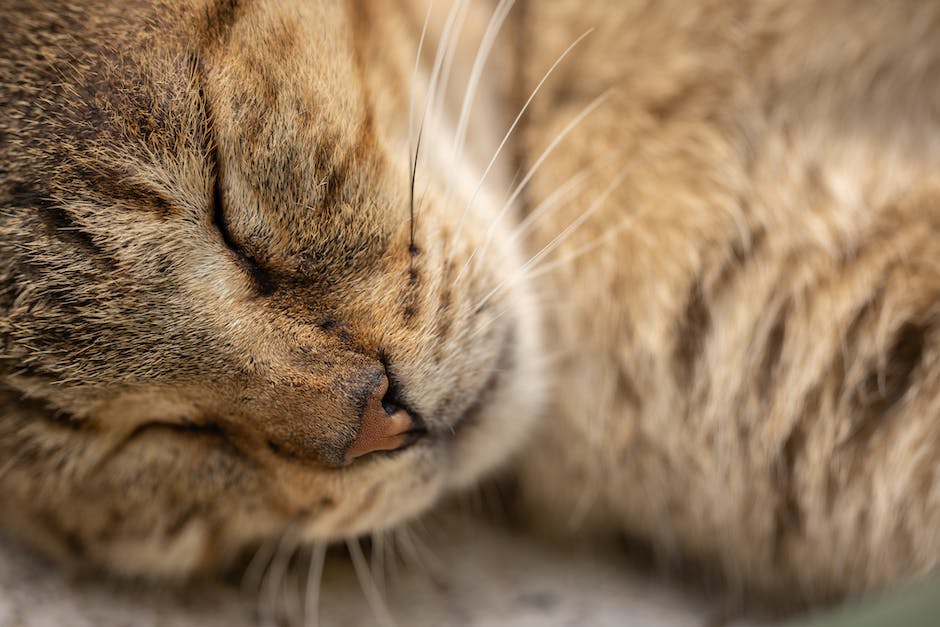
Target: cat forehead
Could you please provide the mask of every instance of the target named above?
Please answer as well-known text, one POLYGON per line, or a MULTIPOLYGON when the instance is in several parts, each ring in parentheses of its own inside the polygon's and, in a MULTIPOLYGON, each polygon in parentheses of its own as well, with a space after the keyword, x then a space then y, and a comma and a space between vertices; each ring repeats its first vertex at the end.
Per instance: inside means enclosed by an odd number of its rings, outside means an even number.
POLYGON ((197 36, 196 45, 220 97, 231 103, 235 113, 250 121, 253 113, 275 110, 294 111, 297 122, 335 127, 339 135, 348 135, 367 113, 361 78, 362 73, 357 40, 364 35, 357 30, 346 2, 305 2, 283 0, 276 2, 237 2, 229 10, 224 2, 209 15, 204 32, 197 36))
POLYGON ((31 9, 30 19, 49 22, 21 42, 22 55, 31 59, 20 82, 47 94, 30 112, 33 153, 52 164, 45 196, 56 190, 64 198, 83 199, 101 206, 181 206, 200 212, 211 203, 213 172, 222 180, 227 215, 243 236, 286 256, 301 254, 327 259, 337 259, 336 251, 379 251, 386 245, 393 229, 407 219, 407 166, 383 157, 362 72, 357 60, 357 27, 345 2, 233 2, 213 0, 205 4, 164 2, 79 7, 31 9), (403 171, 389 174, 390 163, 403 171))
POLYGON ((311 76, 311 66, 294 60, 296 71, 285 70, 275 59, 260 60, 243 69, 234 80, 226 74, 232 71, 232 64, 220 64, 220 70, 209 70, 206 77, 210 94, 207 105, 211 139, 218 149, 216 158, 230 191, 241 193, 240 202, 278 214, 295 210, 327 220, 344 206, 386 202, 383 182, 385 166, 371 112, 354 74, 338 85, 323 85, 322 78, 311 76))
POLYGON ((207 45, 204 67, 208 114, 234 228, 259 249, 275 250, 277 257, 336 258, 335 250, 372 251, 383 248, 405 214, 406 171, 390 173, 390 162, 384 157, 358 52, 361 25, 352 20, 346 3, 284 3, 252 4, 239 9, 224 33, 217 34, 217 43, 207 45))

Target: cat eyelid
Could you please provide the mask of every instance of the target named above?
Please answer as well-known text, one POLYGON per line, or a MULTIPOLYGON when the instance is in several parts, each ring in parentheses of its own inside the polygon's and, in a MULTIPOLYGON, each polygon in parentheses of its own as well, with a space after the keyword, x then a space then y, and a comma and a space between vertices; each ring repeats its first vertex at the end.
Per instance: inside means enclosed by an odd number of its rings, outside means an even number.
POLYGON ((232 235, 226 223, 225 216, 225 205, 221 169, 214 146, 210 152, 213 166, 212 181, 211 210, 212 221, 224 244, 234 255, 238 263, 249 275, 261 295, 268 295, 274 291, 274 286, 267 271, 246 251, 237 242, 232 235))
POLYGON ((211 221, 226 247, 235 257, 238 264, 250 277, 260 295, 268 295, 274 291, 274 285, 269 274, 256 259, 249 254, 236 240, 229 229, 225 219, 225 202, 223 190, 223 166, 218 149, 218 143, 214 135, 214 123, 211 106, 204 89, 205 79, 205 70, 200 60, 193 56, 191 63, 194 79, 197 84, 199 98, 205 120, 205 131, 203 137, 204 147, 211 179, 210 212, 211 221))

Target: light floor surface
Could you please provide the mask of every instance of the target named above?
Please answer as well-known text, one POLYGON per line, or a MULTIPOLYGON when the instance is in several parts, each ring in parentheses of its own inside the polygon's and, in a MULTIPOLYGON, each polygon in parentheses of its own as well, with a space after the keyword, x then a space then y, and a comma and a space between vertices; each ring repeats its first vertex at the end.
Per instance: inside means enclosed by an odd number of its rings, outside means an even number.
MULTIPOLYGON (((714 623, 721 609, 705 598, 684 593, 631 570, 621 557, 542 543, 481 521, 447 523, 410 548, 411 556, 394 568, 375 568, 387 572, 384 577, 365 577, 374 602, 369 603, 352 562, 345 554, 331 554, 327 559, 319 596, 319 621, 313 617, 313 600, 305 602, 303 579, 280 578, 276 557, 272 561, 263 583, 246 581, 242 585, 202 584, 175 589, 67 577, 47 563, 6 540, 0 540, 0 627, 301 627, 355 627, 372 625, 410 627, 542 627, 565 626, 619 627, 704 627, 714 623)), ((717 621, 721 624, 742 627, 744 623, 717 621)), ((307 572, 303 565, 293 571, 307 572)))

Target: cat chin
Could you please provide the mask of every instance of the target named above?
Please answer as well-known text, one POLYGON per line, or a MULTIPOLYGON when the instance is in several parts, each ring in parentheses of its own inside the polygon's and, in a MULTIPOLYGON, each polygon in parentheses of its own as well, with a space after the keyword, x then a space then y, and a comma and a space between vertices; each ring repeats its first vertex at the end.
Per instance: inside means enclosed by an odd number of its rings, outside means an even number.
POLYGON ((315 517, 300 530, 301 539, 309 542, 334 541, 384 531, 416 517, 431 508, 439 499, 446 486, 447 451, 443 441, 423 441, 403 451, 372 456, 360 467, 338 478, 337 491, 343 494, 336 507, 315 517))

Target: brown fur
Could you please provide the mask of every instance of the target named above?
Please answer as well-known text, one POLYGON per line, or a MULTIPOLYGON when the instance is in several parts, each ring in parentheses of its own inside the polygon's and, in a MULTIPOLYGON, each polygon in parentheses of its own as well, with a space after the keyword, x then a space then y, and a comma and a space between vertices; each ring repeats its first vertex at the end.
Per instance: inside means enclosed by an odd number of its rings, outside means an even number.
MULTIPOLYGON (((470 3, 440 115, 432 107, 422 129, 413 224, 410 215, 409 111, 414 55, 424 19, 423 3, 210 1, 40 3, 17 0, 0 8, 0 207, 0 521, 51 554, 129 574, 178 574, 225 565, 242 547, 289 531, 304 540, 331 539, 391 526, 431 505, 442 493, 474 483, 526 440, 513 466, 526 512, 552 525, 595 536, 625 531, 666 551, 716 564, 735 584, 784 596, 829 599, 926 573, 940 560, 938 271, 940 47, 935 41, 940 12, 924 3, 636 2, 521 3, 510 17, 518 45, 503 41, 486 69, 466 152, 451 160, 465 83, 492 6, 470 3), (405 451, 368 456, 344 468, 341 453, 357 435, 360 399, 385 366, 408 409, 427 420, 431 436, 405 451), (588 28, 595 28, 547 80, 480 195, 474 192, 480 173, 524 100, 561 52, 588 28), (539 155, 573 118, 605 91, 607 95, 544 161, 539 155), (532 182, 500 218, 508 183, 538 163, 532 182), (523 264, 587 211, 583 223, 536 264, 523 264), (567 179, 584 175, 549 213, 539 208, 567 179), (540 216, 522 238, 514 230, 534 210, 540 216)), ((414 131, 425 109, 435 48, 449 22, 446 5, 433 13, 418 79, 414 131)))
POLYGON ((540 519, 580 523, 579 529, 619 527, 652 540, 664 553, 719 564, 735 585, 799 597, 828 598, 884 584, 934 569, 940 557, 940 494, 936 489, 940 460, 940 266, 940 196, 935 174, 940 163, 940 47, 936 39, 940 10, 921 3, 708 2, 694 6, 680 2, 632 3, 598 1, 530 9, 524 40, 531 41, 528 85, 554 52, 589 27, 597 27, 528 118, 524 155, 536 155, 573 115, 604 89, 613 88, 610 100, 580 126, 538 172, 528 198, 536 203, 584 166, 602 163, 594 188, 573 198, 557 219, 541 223, 532 245, 539 248, 623 171, 624 178, 598 213, 560 247, 556 258, 570 257, 592 240, 621 229, 617 235, 545 276, 545 287, 561 301, 549 309, 549 336, 564 350, 550 412, 553 421, 527 446, 521 483, 540 519))
POLYGON ((515 253, 499 246, 469 280, 452 285, 454 267, 481 239, 485 217, 477 214, 454 249, 440 235, 464 205, 455 199, 446 211, 435 187, 423 199, 410 246, 406 89, 387 94, 387 86, 410 80, 413 49, 394 56, 360 30, 381 29, 389 40, 405 38, 410 22, 394 10, 384 17, 341 3, 73 4, 6 3, 3 50, 2 249, 3 416, 0 426, 2 516, 6 524, 56 555, 130 574, 175 574, 224 564, 244 546, 293 528, 301 539, 333 538, 388 526, 426 507, 441 491, 472 479, 520 440, 501 424, 517 413, 519 430, 534 410, 529 380, 539 379, 521 357, 534 348, 525 299, 511 303, 511 314, 492 322, 505 299, 476 311, 473 304, 498 283, 498 269, 516 264, 515 253), (431 437, 396 455, 374 455, 341 469, 344 450, 356 436, 362 395, 374 386, 384 364, 410 410, 426 418, 431 437), (484 387, 498 414, 473 420, 484 387), (492 369, 519 372, 519 378, 491 382, 492 369), (475 452, 496 428, 501 438, 482 455, 475 452))

